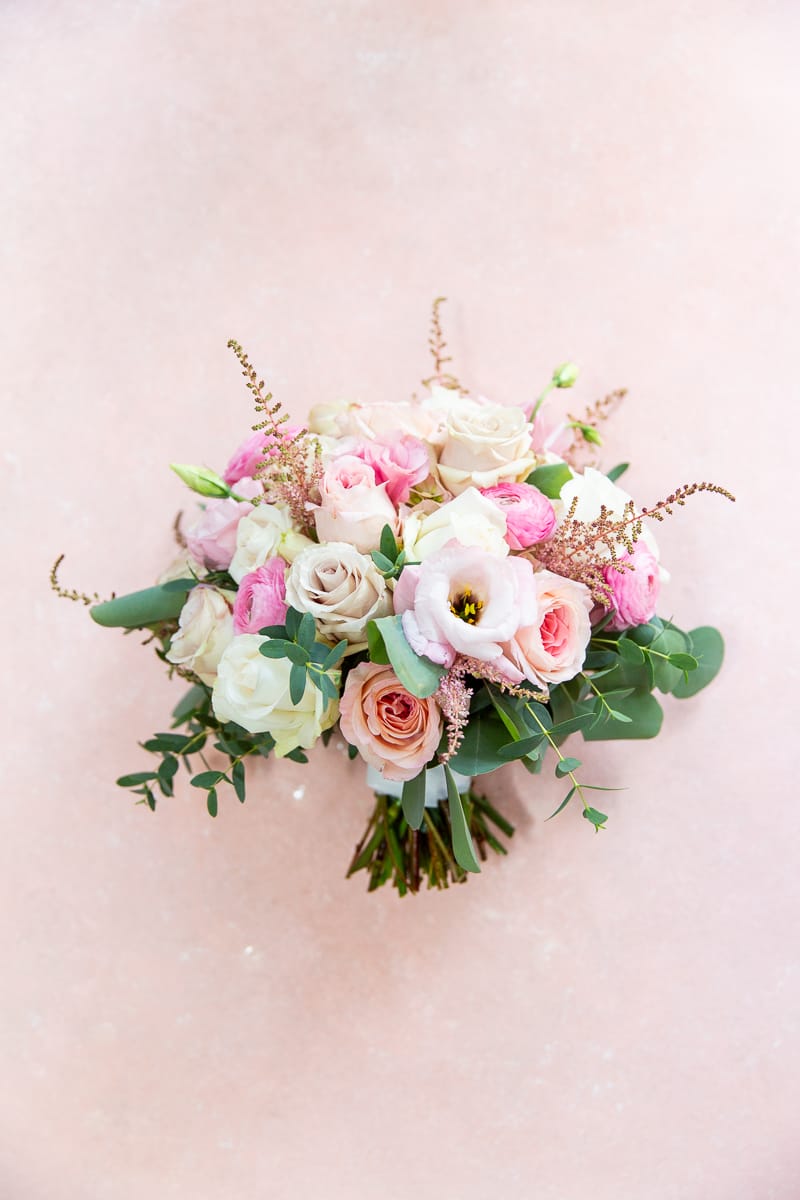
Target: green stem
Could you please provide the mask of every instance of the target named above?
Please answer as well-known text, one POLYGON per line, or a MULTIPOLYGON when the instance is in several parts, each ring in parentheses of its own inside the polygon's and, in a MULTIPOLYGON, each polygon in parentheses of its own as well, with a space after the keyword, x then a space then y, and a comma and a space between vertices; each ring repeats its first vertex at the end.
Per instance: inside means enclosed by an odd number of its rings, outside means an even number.
MULTIPOLYGON (((562 754, 560 749, 551 735, 529 704, 525 704, 525 708, 536 722, 545 737, 558 756, 560 761, 566 761, 566 757, 562 754)), ((571 781, 583 805, 584 810, 588 810, 590 806, 586 800, 582 787, 580 783, 572 770, 565 772, 571 781)))

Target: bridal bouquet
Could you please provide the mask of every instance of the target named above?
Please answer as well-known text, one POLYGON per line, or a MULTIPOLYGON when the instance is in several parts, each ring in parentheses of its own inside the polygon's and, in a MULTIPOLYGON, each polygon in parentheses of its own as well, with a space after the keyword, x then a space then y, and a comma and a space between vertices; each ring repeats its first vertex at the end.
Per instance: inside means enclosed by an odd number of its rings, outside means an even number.
POLYGON ((54 566, 51 584, 60 595, 85 602, 99 625, 148 630, 160 660, 191 685, 173 712, 171 728, 142 743, 157 759, 152 767, 117 780, 153 810, 159 795, 171 797, 181 761, 214 817, 227 794, 245 801, 247 757, 273 755, 307 763, 305 751, 339 731, 353 757, 365 761, 376 804, 348 872, 366 871, 370 891, 389 881, 402 893, 464 881, 491 849, 502 854, 514 828, 481 793, 474 780, 514 760, 536 775, 549 755, 567 790, 556 813, 574 801, 590 827, 605 828, 607 818, 592 798, 600 789, 582 780, 580 759, 563 745, 575 733, 587 741, 654 737, 663 715, 653 690, 687 699, 707 684, 720 668, 724 644, 710 626, 686 632, 655 614, 665 573, 652 527, 698 492, 730 493, 707 482, 685 484, 651 507, 640 506, 618 483, 627 463, 604 473, 588 460, 602 440, 597 428, 624 393, 613 393, 578 417, 550 414, 549 393, 575 385, 577 368, 561 364, 537 401, 513 407, 470 396, 449 371, 436 301, 429 344, 435 366, 422 394, 407 402, 318 404, 303 428, 291 426, 237 343, 230 342, 255 403, 258 420, 221 475, 204 467, 172 465, 179 477, 201 498, 196 516, 174 525, 180 553, 155 587, 106 601, 61 587, 54 566))

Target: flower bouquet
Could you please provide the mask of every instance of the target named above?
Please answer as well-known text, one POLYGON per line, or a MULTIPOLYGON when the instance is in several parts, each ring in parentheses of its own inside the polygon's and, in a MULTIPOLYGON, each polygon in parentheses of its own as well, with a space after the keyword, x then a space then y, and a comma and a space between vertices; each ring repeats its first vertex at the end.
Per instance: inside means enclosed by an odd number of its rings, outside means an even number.
POLYGON ((514 827, 481 793, 475 779, 514 760, 536 775, 549 754, 567 790, 556 812, 576 801, 586 822, 599 831, 608 819, 592 800, 598 789, 580 778, 581 762, 563 743, 577 733, 586 741, 654 737, 663 719, 654 690, 687 699, 711 681, 723 661, 722 636, 710 626, 686 632, 656 614, 660 585, 666 577, 651 527, 697 492, 730 493, 707 482, 684 485, 648 509, 637 504, 617 483, 627 463, 603 473, 589 459, 601 441, 598 426, 624 395, 614 392, 578 417, 551 414, 551 393, 575 385, 577 368, 562 364, 537 400, 525 406, 498 405, 468 394, 449 369, 436 300, 429 344, 435 366, 420 395, 407 402, 318 405, 303 428, 292 427, 237 343, 230 342, 255 403, 258 421, 221 476, 203 467, 172 465, 179 476, 202 500, 195 518, 174 524, 180 553, 153 588, 106 601, 61 587, 54 564, 51 582, 58 594, 87 604, 99 625, 146 630, 160 660, 191 685, 173 712, 171 728, 142 743, 158 761, 117 781, 153 811, 159 795, 170 797, 182 762, 213 817, 227 794, 246 800, 245 759, 274 755, 306 763, 306 751, 339 730, 352 756, 364 759, 376 804, 347 873, 366 872, 370 891, 389 881, 403 894, 464 881, 492 851, 504 854, 514 827))

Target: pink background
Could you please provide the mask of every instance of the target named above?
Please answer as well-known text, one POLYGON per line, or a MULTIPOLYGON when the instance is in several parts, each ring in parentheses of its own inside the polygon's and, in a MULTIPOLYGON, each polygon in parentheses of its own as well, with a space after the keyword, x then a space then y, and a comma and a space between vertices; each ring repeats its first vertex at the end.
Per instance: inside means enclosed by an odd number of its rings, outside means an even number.
POLYGON ((4 598, 3 937, 0 1195, 15 1200, 418 1197, 422 1200, 790 1200, 798 1195, 798 811, 783 715, 797 699, 795 571, 797 418, 798 6, 787 2, 313 2, 6 0, 0 11, 4 598), (564 785, 509 768, 487 785, 520 827, 510 855, 459 890, 401 901, 342 878, 370 802, 361 773, 337 747, 315 755, 310 770, 277 761, 252 771, 249 803, 225 802, 215 823, 189 787, 150 815, 113 786, 117 775, 146 765, 135 741, 162 727, 179 692, 138 639, 102 630, 46 589, 51 560, 65 550, 64 582, 106 594, 149 584, 171 553, 170 521, 187 496, 165 465, 172 459, 221 466, 253 418, 226 339, 237 336, 295 416, 322 399, 405 399, 425 373, 428 304, 440 292, 459 374, 497 400, 527 401, 565 357, 584 365, 573 408, 623 384, 632 394, 609 433, 605 464, 631 458, 630 487, 647 504, 681 481, 712 477, 738 492, 737 507, 701 495, 658 535, 673 576, 661 609, 686 627, 710 621, 724 628, 730 655, 719 684, 689 705, 670 702, 659 742, 587 746, 586 779, 628 788, 609 799, 609 831, 595 837, 575 809, 544 825, 564 785))

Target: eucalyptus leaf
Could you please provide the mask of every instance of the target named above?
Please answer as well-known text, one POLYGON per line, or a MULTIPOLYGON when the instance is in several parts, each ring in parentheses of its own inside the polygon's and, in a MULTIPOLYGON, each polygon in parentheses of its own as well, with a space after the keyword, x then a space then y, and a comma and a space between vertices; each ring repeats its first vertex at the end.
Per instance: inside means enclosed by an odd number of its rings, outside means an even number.
POLYGON ((449 809, 452 834, 453 852, 457 863, 466 871, 474 873, 480 873, 480 868, 464 810, 462 799, 460 795, 451 769, 448 764, 443 764, 447 783, 449 809))
POLYGON ((578 769, 582 765, 580 760, 574 757, 564 757, 557 762, 555 766, 555 775, 560 778, 573 772, 578 769))
POLYGON ((674 688, 672 694, 681 700, 695 695, 712 681, 720 670, 724 657, 724 641, 719 631, 715 627, 705 626, 690 631, 688 635, 692 655, 697 659, 698 665, 688 678, 682 678, 674 688))
POLYGON ((290 671, 289 686, 290 697, 292 704, 296 706, 300 704, 305 694, 307 675, 305 666, 299 663, 293 663, 290 671))
POLYGON ((491 772, 501 765, 503 760, 499 758, 499 750, 508 743, 508 732, 500 719, 494 714, 481 713, 470 718, 461 745, 450 761, 452 768, 460 773, 471 777, 491 772))
POLYGON ((628 722, 622 723, 618 717, 612 721, 606 721, 583 730, 583 738, 588 741, 653 738, 660 730, 663 718, 663 712, 656 698, 648 691, 636 691, 628 697, 617 702, 615 711, 628 718, 628 722))
POLYGON ((626 462, 622 462, 613 467, 607 474, 607 478, 612 482, 616 482, 629 468, 630 464, 626 462))
POLYGON ((174 581, 169 585, 159 585, 94 605, 90 609, 90 614, 95 622, 105 627, 142 628, 177 618, 183 609, 187 594, 196 584, 196 579, 174 581))
POLYGON ((417 830, 421 827, 423 821, 425 809, 426 781, 426 771, 424 767, 418 775, 403 784, 401 799, 403 813, 408 824, 412 829, 417 830))
POLYGON ((444 667, 437 665, 425 657, 417 655, 408 642, 402 627, 402 616, 396 615, 377 619, 371 623, 378 629, 391 665, 401 683, 409 692, 420 698, 428 698, 438 689, 440 679, 445 672, 444 667))

